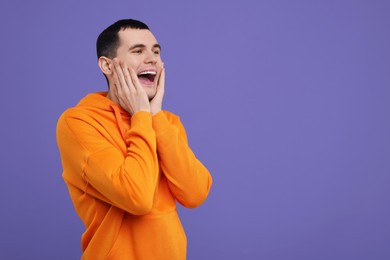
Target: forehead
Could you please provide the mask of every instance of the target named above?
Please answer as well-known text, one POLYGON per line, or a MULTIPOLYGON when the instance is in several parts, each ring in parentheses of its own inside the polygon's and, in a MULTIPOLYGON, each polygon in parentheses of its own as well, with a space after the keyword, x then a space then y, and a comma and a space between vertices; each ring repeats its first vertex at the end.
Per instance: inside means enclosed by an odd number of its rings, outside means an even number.
POLYGON ((151 47, 158 43, 156 39, 150 30, 144 29, 137 29, 127 28, 129 29, 122 30, 118 33, 120 41, 120 46, 125 46, 129 47, 136 44, 142 44, 148 47, 150 46, 151 47))

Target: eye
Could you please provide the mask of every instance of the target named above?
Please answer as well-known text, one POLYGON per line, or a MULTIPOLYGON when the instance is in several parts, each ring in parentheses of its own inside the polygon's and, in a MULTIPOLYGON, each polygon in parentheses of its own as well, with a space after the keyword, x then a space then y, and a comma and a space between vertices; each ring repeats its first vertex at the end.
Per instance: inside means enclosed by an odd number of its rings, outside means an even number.
POLYGON ((159 51, 158 49, 154 51, 154 54, 159 55, 160 55, 160 49, 159 51))
POLYGON ((142 53, 142 49, 134 49, 132 52, 132 53, 141 54, 142 53))

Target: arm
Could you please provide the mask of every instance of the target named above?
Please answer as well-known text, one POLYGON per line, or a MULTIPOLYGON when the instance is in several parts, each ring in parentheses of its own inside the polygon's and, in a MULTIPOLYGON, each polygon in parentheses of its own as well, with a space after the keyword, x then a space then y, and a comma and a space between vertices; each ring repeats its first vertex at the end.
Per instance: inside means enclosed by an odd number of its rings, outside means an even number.
MULTIPOLYGON (((65 178, 79 189, 108 203, 123 209, 133 214, 143 214, 148 212, 152 207, 155 189, 157 184, 158 170, 155 135, 152 126, 149 101, 145 91, 140 85, 134 70, 117 60, 112 60, 107 71, 110 84, 109 92, 107 96, 131 114, 131 128, 122 136, 128 148, 124 151, 119 149, 113 140, 102 133, 112 129, 105 129, 107 123, 96 123, 94 119, 82 113, 72 112, 66 113, 60 118, 57 129, 57 138, 63 161, 65 178), (82 174, 82 180, 76 176, 82 174)), ((108 62, 102 58, 99 62, 108 62)))
POLYGON ((174 117, 172 124, 168 119, 164 112, 158 112, 153 118, 153 127, 156 131, 157 143, 157 151, 159 158, 161 167, 168 180, 169 187, 176 198, 183 206, 190 207, 200 206, 207 197, 212 184, 212 179, 210 173, 202 163, 197 159, 188 145, 185 130, 178 117, 174 117))
POLYGON ((150 113, 142 112, 136 113, 131 119, 132 127, 126 133, 127 150, 125 154, 105 138, 94 125, 89 122, 89 117, 66 112, 59 120, 57 128, 57 137, 64 168, 64 178, 73 185, 84 192, 133 214, 144 214, 151 210, 158 174, 158 164, 156 150, 155 134, 152 128, 152 122, 150 113))

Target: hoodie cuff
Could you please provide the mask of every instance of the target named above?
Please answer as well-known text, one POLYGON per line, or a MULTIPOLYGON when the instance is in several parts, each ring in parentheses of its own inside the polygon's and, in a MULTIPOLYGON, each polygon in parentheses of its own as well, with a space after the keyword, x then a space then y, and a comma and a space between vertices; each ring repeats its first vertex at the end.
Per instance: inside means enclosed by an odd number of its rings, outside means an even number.
POLYGON ((168 120, 163 111, 160 111, 152 117, 152 125, 157 135, 160 135, 165 132, 171 127, 171 123, 168 120))
POLYGON ((134 127, 136 126, 149 128, 152 127, 152 117, 151 113, 144 111, 139 111, 132 115, 131 120, 131 126, 134 127))

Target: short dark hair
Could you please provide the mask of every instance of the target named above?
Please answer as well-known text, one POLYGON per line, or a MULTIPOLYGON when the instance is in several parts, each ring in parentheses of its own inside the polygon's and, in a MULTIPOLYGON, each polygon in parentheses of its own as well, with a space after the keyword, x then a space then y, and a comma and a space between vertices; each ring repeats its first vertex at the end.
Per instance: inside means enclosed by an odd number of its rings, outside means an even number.
POLYGON ((123 19, 119 20, 108 27, 102 32, 100 34, 97 39, 96 45, 97 57, 105 56, 111 59, 116 57, 116 53, 119 46, 120 45, 118 33, 120 30, 129 29, 127 28, 136 29, 144 29, 149 30, 149 27, 144 23, 140 21, 132 19, 123 19))

